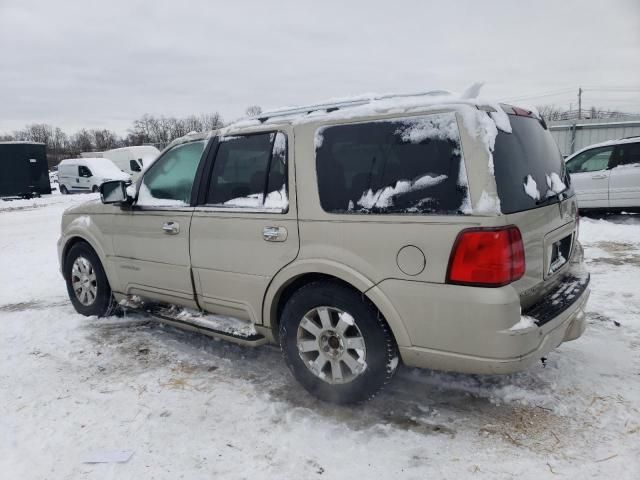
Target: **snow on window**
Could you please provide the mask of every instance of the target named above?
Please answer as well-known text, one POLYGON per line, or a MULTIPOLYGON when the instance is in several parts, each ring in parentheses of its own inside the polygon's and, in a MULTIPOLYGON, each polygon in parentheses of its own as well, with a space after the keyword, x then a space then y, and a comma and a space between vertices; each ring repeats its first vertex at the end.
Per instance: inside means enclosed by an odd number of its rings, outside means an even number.
POLYGON ((273 149, 273 157, 283 157, 286 153, 286 136, 279 131, 275 136, 274 144, 273 149))
POLYGON ((188 204, 182 200, 159 198, 154 197, 146 185, 142 183, 138 192, 137 205, 142 206, 188 206, 188 204))
POLYGON ((281 210, 288 208, 288 199, 285 185, 283 185, 281 189, 268 193, 266 198, 263 203, 263 193, 250 194, 249 196, 235 198, 224 202, 224 206, 229 206, 245 208, 255 208, 281 210))
POLYGON ((322 147, 324 137, 323 133, 326 128, 327 127, 321 127, 316 130, 314 137, 314 144, 315 150, 317 150, 322 147))
POLYGON ((530 197, 535 200, 540 200, 540 193, 537 187, 537 184, 531 175, 528 175, 524 184, 524 189, 526 193, 530 197))
POLYGON ((457 123, 454 115, 448 114, 442 115, 434 115, 418 117, 414 119, 408 118, 402 120, 403 126, 394 133, 401 135, 402 141, 413 143, 420 143, 428 139, 450 140, 460 144, 459 135, 457 123))
POLYGON ((554 194, 558 194, 566 190, 567 187, 556 172, 552 172, 551 174, 546 176, 547 185, 550 191, 554 194))
POLYGON ((445 175, 440 175, 436 177, 425 175, 412 182, 407 180, 397 181, 395 186, 389 186, 374 192, 371 189, 364 193, 357 204, 366 209, 370 209, 375 207, 386 208, 393 205, 393 196, 396 195, 410 192, 416 190, 428 188, 436 185, 446 180, 449 176, 445 175))

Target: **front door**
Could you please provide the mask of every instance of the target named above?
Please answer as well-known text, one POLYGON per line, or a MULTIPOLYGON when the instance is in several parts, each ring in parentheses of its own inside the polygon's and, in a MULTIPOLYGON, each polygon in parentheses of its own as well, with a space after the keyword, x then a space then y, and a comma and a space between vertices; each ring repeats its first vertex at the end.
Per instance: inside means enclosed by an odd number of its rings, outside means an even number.
POLYGON ((299 247, 295 195, 292 187, 293 167, 287 160, 293 148, 293 131, 284 129, 280 131, 263 132, 249 135, 237 135, 220 138, 210 172, 208 187, 194 213, 191 228, 191 259, 197 295, 200 306, 209 312, 228 315, 261 323, 262 302, 269 283, 275 274, 297 256, 299 247))
POLYGON ((619 144, 616 148, 613 159, 613 167, 610 174, 609 187, 610 207, 640 207, 640 142, 636 143, 619 144))
POLYGON ((567 162, 567 169, 571 176, 572 185, 577 195, 580 208, 609 208, 609 178, 610 174, 609 163, 614 147, 601 147, 588 150, 576 156, 567 162))
POLYGON ((193 211, 191 204, 191 194, 196 173, 206 142, 201 140, 175 146, 156 161, 145 174, 140 186, 137 199, 132 209, 115 215, 113 226, 113 242, 120 292, 196 308, 190 270, 189 233, 193 211))

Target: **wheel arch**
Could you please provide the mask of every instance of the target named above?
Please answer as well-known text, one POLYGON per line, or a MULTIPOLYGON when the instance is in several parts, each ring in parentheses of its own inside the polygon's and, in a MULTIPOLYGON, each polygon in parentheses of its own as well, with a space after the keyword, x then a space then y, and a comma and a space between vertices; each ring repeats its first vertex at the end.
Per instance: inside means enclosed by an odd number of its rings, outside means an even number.
POLYGON ((107 261, 108 257, 105 251, 100 247, 98 242, 86 231, 81 234, 77 232, 69 233, 62 244, 62 248, 60 250, 60 266, 63 273, 67 258, 69 252, 74 245, 81 243, 86 243, 97 255, 101 263, 107 277, 110 287, 114 290, 115 283, 116 278, 115 274, 112 270, 112 264, 107 261))
POLYGON ((410 346, 409 336, 400 317, 390 301, 380 289, 376 288, 372 281, 353 269, 334 262, 318 261, 301 261, 289 266, 282 270, 274 277, 267 290, 263 303, 263 325, 271 330, 273 337, 277 342, 280 315, 284 306, 293 293, 306 284, 321 279, 333 281, 353 289, 365 296, 370 300, 384 318, 390 329, 398 346, 410 346))

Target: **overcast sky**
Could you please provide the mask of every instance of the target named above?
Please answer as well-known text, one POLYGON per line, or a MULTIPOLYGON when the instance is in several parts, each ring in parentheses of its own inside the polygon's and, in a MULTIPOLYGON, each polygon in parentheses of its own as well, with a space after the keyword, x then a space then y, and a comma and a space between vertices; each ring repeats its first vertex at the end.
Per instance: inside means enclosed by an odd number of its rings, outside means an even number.
POLYGON ((228 121, 241 116, 250 103, 268 107, 309 103, 327 98, 365 92, 420 91, 435 89, 461 90, 477 80, 486 82, 482 95, 503 100, 521 98, 523 103, 576 105, 577 86, 585 86, 584 103, 640 113, 640 0, 542 1, 391 1, 301 1, 181 0, 140 2, 131 0, 73 1, 0 0, 0 132, 9 132, 28 123, 45 122, 67 129, 106 127, 125 134, 133 119, 145 113, 179 116, 217 111, 228 121))

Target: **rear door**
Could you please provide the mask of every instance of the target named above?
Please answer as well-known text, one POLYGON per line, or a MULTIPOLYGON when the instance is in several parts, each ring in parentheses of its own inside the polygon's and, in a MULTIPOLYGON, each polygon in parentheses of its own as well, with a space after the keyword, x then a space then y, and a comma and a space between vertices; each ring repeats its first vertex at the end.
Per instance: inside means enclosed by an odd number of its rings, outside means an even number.
POLYGON ((297 256, 299 247, 295 194, 293 187, 293 162, 288 162, 293 148, 293 130, 285 129, 219 138, 207 182, 193 216, 190 239, 191 259, 197 296, 200 306, 210 312, 228 315, 261 323, 262 302, 268 285, 275 274, 297 256))
POLYGON ((591 149, 581 153, 569 160, 566 165, 571 177, 573 187, 578 197, 579 205, 582 208, 609 208, 609 179, 611 171, 609 169, 609 163, 614 150, 614 146, 608 146, 591 149))
POLYGON ((196 308, 190 270, 189 245, 189 233, 193 211, 191 196, 195 177, 206 142, 202 140, 178 145, 167 151, 145 174, 140 186, 136 202, 131 210, 123 210, 114 216, 112 239, 119 282, 122 293, 149 298, 196 308))
POLYGON ((616 146, 611 163, 613 168, 610 170, 609 189, 610 207, 640 207, 640 142, 632 143, 620 144, 616 146))

